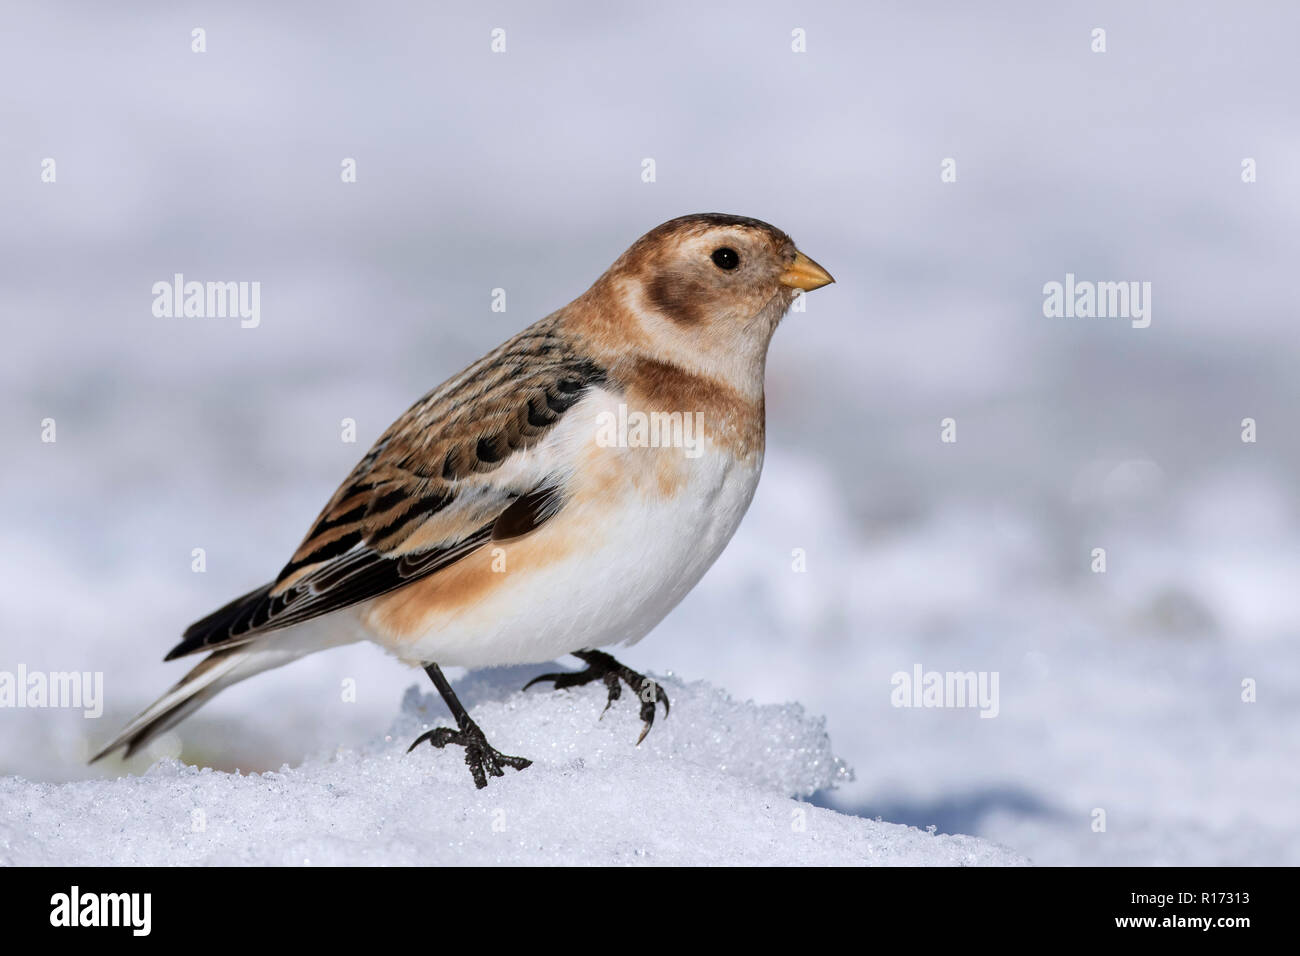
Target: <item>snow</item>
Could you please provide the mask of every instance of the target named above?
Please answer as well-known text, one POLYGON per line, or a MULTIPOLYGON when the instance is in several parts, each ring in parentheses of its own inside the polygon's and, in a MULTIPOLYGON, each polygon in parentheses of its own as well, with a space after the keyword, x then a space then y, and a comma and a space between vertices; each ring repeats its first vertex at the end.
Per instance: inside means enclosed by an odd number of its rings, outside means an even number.
POLYGON ((633 746, 640 720, 626 698, 603 714, 605 690, 597 685, 563 692, 516 689, 535 669, 515 668, 476 674, 457 689, 498 750, 533 758, 533 766, 474 789, 459 749, 405 748, 423 730, 448 717, 438 697, 410 687, 388 734, 361 747, 313 757, 295 768, 248 774, 194 768, 165 757, 142 775, 59 784, 33 783, 12 776, 0 779, 0 865, 131 865, 559 864, 1004 865, 1026 862, 1020 856, 991 842, 847 816, 800 800, 851 776, 833 754, 823 720, 810 718, 799 705, 739 703, 705 682, 662 681, 673 702, 671 717, 660 717, 641 747, 633 746))
MULTIPOLYGON (((377 743, 414 674, 363 644, 315 656, 225 691, 156 748, 217 772, 84 760, 190 666, 160 661, 188 623, 273 576, 364 448, 421 393, 573 296, 649 225, 705 208, 759 216, 785 229, 837 278, 778 330, 768 362, 766 471, 736 539, 678 610, 619 660, 645 673, 685 675, 766 707, 797 701, 818 716, 854 778, 808 797, 810 834, 837 825, 884 849, 903 823, 915 849, 953 847, 924 828, 1003 844, 1038 864, 1300 865, 1300 601, 1300 518, 1294 266, 1300 255, 1294 125, 1276 121, 1295 79, 1300 7, 1261 7, 1248 23, 1182 16, 1174 3, 1112 5, 1112 52, 1094 57, 1075 12, 1045 4, 1009 21, 967 5, 847 5, 809 20, 809 53, 789 53, 790 4, 755 1, 740 18, 729 7, 663 0, 654 13, 612 5, 604 22, 507 3, 511 52, 493 57, 473 7, 395 2, 391 15, 303 18, 287 7, 214 18, 208 54, 190 54, 187 25, 162 8, 128 19, 102 4, 66 18, 52 4, 16 8, 0 88, 9 151, 0 204, 18 228, 0 231, 6 347, 0 350, 0 522, 0 669, 102 673, 105 711, 0 709, 6 859, 65 861, 121 832, 123 854, 187 829, 195 797, 228 847, 285 846, 272 827, 246 842, 234 828, 305 811, 265 790, 318 778, 383 803, 380 767, 422 776, 384 822, 361 805, 332 823, 368 820, 422 845, 441 815, 406 817, 455 793, 453 821, 508 803, 507 826, 566 834, 578 824, 550 805, 572 778, 586 809, 607 784, 610 810, 648 848, 670 833, 700 841, 705 805, 711 834, 754 824, 712 800, 722 781, 790 809, 799 774, 766 782, 670 756, 655 785, 620 795, 598 752, 637 770, 666 746, 701 747, 750 710, 704 720, 683 688, 638 752, 635 717, 617 708, 598 722, 599 696, 515 697, 526 676, 475 702, 492 741, 539 763, 476 794, 453 752, 390 753, 377 743), (1069 270, 1090 278, 1153 280, 1153 325, 1045 319, 1040 289, 1069 270), (261 326, 152 317, 150 285, 174 275, 263 282, 261 326), (890 676, 921 668, 999 674, 1000 713, 892 707, 890 676), (701 123, 701 90, 717 90, 720 61, 735 97, 701 123), (572 745, 586 763, 565 779, 546 748, 572 745), (59 183, 40 183, 35 158, 58 158, 59 183), (358 158, 359 183, 337 182, 342 157, 358 158), (1239 181, 1241 157, 1259 158, 1259 182, 1239 181), (956 156, 959 182, 940 183, 938 162, 956 156), (939 421, 956 418, 958 442, 939 443, 939 421), (652 76, 653 96, 622 101, 610 91, 643 89, 652 76), (658 158, 658 182, 640 182, 644 156, 658 158), (57 444, 38 440, 45 417, 58 420, 57 444), (509 290, 509 312, 489 310, 496 287, 509 290), (1258 442, 1240 441, 1244 417, 1258 420, 1258 442), (1093 548, 1107 548, 1106 573, 1089 570, 1093 548), (339 440, 343 418, 357 422, 356 444, 339 440), (532 717, 557 722, 540 741, 532 717), (1218 55, 1202 55, 1209 23, 1218 55)), ((507 675, 447 673, 464 689, 507 675)), ((303 857, 326 859, 295 817, 303 857)), ((446 831, 432 841, 441 855, 463 837, 446 831)))

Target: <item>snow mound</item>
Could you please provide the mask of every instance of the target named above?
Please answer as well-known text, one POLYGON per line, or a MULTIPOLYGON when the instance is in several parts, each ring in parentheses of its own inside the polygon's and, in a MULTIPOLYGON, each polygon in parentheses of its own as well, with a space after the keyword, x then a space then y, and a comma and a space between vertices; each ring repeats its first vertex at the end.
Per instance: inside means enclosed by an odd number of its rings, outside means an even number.
POLYGON ((475 789, 459 749, 405 748, 422 730, 451 721, 438 697, 410 688, 389 734, 359 749, 313 757, 297 767, 259 774, 225 773, 164 759, 139 776, 56 784, 32 783, 17 777, 0 778, 0 863, 8 865, 164 865, 747 864, 880 864, 937 865, 1012 864, 1027 862, 1009 850, 973 837, 943 835, 836 813, 798 800, 851 777, 834 755, 822 720, 809 717, 797 703, 779 706, 737 702, 707 683, 662 682, 673 704, 670 718, 660 716, 641 747, 633 746, 641 724, 629 694, 604 713, 605 691, 598 685, 559 692, 540 687, 521 693, 518 668, 476 674, 458 684, 458 693, 498 750, 531 758, 534 766, 475 789))

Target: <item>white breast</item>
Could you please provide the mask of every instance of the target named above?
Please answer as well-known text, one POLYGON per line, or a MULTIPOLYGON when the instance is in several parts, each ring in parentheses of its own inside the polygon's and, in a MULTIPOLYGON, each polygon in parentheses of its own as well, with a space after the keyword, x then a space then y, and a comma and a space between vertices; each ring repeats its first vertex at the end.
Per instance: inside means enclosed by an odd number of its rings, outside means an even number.
POLYGON ((516 544, 502 543, 503 571, 463 599, 446 599, 445 607, 433 608, 417 634, 399 640, 377 634, 376 640, 405 660, 474 667, 547 661, 572 651, 640 640, 690 591, 720 554, 749 506, 761 471, 761 448, 742 459, 710 441, 707 421, 696 458, 680 447, 618 447, 594 440, 606 414, 618 415, 619 396, 596 389, 566 415, 535 460, 568 469, 570 494, 561 512, 516 544))

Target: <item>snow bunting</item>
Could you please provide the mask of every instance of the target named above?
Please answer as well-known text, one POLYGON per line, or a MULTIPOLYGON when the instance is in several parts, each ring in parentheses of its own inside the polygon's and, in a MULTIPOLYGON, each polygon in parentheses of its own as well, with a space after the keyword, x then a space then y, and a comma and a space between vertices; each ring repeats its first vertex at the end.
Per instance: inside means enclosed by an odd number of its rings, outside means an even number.
POLYGON ((211 652, 93 759, 124 745, 128 756, 231 684, 312 652, 362 639, 373 641, 404 661, 424 667, 452 713, 457 726, 434 728, 411 744, 461 745, 476 785, 531 762, 496 751, 456 698, 440 666, 476 667, 543 662, 572 652, 587 665, 582 671, 545 675, 558 689, 602 680, 612 704, 624 682, 639 696, 644 738, 666 697, 655 684, 596 648, 640 640, 696 585, 730 539, 754 495, 764 452, 764 368, 771 336, 796 295, 834 281, 781 231, 757 219, 703 213, 667 221, 636 241, 582 296, 536 323, 420 399, 383 434, 330 499, 295 553, 274 580, 192 624, 166 659, 211 652))

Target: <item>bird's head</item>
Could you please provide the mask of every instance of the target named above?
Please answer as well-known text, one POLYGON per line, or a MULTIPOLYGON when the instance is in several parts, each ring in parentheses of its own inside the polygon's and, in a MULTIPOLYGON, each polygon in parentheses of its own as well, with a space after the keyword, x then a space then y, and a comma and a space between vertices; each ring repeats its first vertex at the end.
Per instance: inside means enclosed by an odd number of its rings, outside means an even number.
POLYGON ((725 372, 727 379, 761 370, 772 333, 798 293, 819 288, 834 281, 828 272, 798 250, 786 233, 763 221, 739 216, 711 213, 684 216, 664 223, 641 237, 620 257, 589 293, 617 312, 627 338, 648 343, 654 350, 705 371, 725 372))

